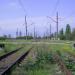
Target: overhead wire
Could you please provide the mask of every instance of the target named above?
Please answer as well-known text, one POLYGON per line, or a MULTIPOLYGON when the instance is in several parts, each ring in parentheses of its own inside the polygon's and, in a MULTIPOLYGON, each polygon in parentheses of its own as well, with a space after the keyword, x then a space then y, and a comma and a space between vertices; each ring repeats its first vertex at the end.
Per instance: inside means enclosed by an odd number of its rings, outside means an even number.
MULTIPOLYGON (((74 13, 74 10, 69 16, 61 18, 61 21, 67 20, 68 18, 73 17, 74 13)), ((56 11, 57 8, 60 2, 60 0, 57 0, 57 2, 55 6, 55 8, 53 12, 52 11, 52 15, 54 11, 56 11)))
MULTIPOLYGON (((53 10, 51 16, 53 16, 53 15, 57 9, 57 8, 59 4, 60 0, 57 0, 53 10)), ((52 17, 48 16, 46 17, 49 18, 52 20, 56 22, 52 17)))
MULTIPOLYGON (((57 0, 57 1, 54 7, 55 7, 52 12, 52 17, 53 15, 57 9, 60 2, 60 0, 57 0)), ((65 18, 61 18, 61 21, 63 21, 73 16, 74 12, 72 12, 70 16, 68 16, 65 18)))
MULTIPOLYGON (((59 1, 61 0, 57 0, 53 10, 51 15, 53 16, 53 15, 55 12, 59 4, 59 1)), ((46 17, 49 18, 54 21, 56 21, 51 17, 49 16, 46 17)))
POLYGON ((57 9, 58 6, 60 2, 60 0, 57 0, 57 1, 55 5, 51 15, 53 15, 57 9))
POLYGON ((18 0, 19 3, 23 10, 25 14, 26 16, 27 14, 25 8, 21 0, 18 0))

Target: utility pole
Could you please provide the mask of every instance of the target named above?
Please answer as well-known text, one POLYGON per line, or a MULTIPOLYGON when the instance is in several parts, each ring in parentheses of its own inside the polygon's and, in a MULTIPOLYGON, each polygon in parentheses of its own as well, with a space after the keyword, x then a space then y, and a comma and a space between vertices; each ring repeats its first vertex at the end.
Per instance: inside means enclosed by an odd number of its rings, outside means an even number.
POLYGON ((27 24, 26 15, 25 18, 25 22, 26 34, 26 39, 27 41, 28 32, 27 28, 27 24))
POLYGON ((36 37, 35 34, 35 25, 34 27, 34 41, 36 37))
POLYGON ((54 22, 56 23, 56 39, 58 39, 58 11, 56 14, 56 20, 55 20, 52 18, 48 16, 48 18, 49 18, 54 22))
POLYGON ((57 11, 56 19, 56 23, 57 33, 56 37, 58 40, 58 13, 57 11))
POLYGON ((17 27, 16 36, 17 38, 18 36, 18 29, 17 27))
POLYGON ((22 37, 22 32, 20 30, 19 35, 19 37, 22 37))
POLYGON ((51 23, 50 25, 50 41, 51 39, 51 23))

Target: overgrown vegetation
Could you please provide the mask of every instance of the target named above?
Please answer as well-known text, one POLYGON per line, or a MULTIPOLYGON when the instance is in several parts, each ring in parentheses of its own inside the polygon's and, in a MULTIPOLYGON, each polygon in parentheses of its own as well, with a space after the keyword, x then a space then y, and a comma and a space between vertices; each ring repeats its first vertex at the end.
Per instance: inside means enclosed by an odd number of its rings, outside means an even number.
POLYGON ((36 49, 35 47, 33 51, 32 51, 31 55, 29 55, 27 59, 24 61, 26 62, 24 62, 12 72, 12 75, 64 75, 64 73, 62 73, 58 65, 54 60, 52 51, 49 50, 49 46, 45 45, 38 45, 37 47, 36 45, 36 49), (32 57, 30 56, 33 55, 32 57))
MULTIPOLYGON (((19 36, 17 37, 15 38, 17 39, 26 39, 26 36, 19 36)), ((33 36, 27 36, 27 38, 28 40, 33 39, 33 36)))
POLYGON ((14 50, 21 47, 22 46, 24 45, 20 44, 15 44, 9 43, 11 44, 5 44, 5 47, 1 49, 3 50, 0 50, 0 56, 4 55, 5 54, 14 50))
POLYGON ((72 72, 72 75, 75 75, 75 58, 73 56, 66 52, 60 52, 59 50, 58 55, 59 53, 60 57, 63 61, 67 68, 68 69, 72 72))

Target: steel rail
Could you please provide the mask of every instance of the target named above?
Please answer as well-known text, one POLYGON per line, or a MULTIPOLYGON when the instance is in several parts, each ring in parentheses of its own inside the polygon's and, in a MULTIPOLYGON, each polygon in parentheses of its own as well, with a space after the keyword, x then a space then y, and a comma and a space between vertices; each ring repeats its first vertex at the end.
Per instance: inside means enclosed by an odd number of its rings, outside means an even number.
POLYGON ((6 69, 2 70, 4 71, 0 73, 0 75, 4 75, 9 74, 10 71, 13 67, 14 66, 17 64, 18 64, 24 60, 27 55, 28 55, 32 48, 31 48, 26 52, 24 53, 19 57, 11 64, 9 64, 9 65, 6 69))
POLYGON ((68 69, 67 68, 62 59, 61 59, 59 54, 57 52, 54 56, 54 58, 60 67, 61 70, 67 75, 72 75, 72 72, 68 69))

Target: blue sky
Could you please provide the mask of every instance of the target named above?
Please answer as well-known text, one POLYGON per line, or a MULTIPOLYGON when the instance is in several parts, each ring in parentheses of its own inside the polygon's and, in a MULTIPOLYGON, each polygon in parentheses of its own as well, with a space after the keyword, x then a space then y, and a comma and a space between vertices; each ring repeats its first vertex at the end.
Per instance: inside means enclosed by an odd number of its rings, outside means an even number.
POLYGON ((24 17, 25 13, 27 15, 27 19, 28 25, 32 24, 34 21, 34 24, 33 25, 28 27, 28 31, 29 33, 33 33, 33 29, 35 24, 36 31, 37 31, 39 35, 44 35, 42 34, 48 30, 49 33, 49 26, 51 23, 52 27, 52 32, 55 32, 56 30, 56 25, 51 19, 47 18, 47 16, 51 16, 55 21, 56 19, 56 13, 58 10, 59 16, 59 30, 63 27, 64 29, 67 23, 68 23, 73 27, 71 28, 75 27, 74 25, 75 23, 74 19, 75 20, 74 16, 75 18, 75 0, 21 0, 22 3, 25 9, 25 11, 23 11, 23 9, 20 4, 19 1, 20 0, 0 0, 0 35, 6 34, 10 34, 15 35, 15 33, 17 28, 23 32, 24 35, 25 31, 25 28, 23 24, 24 24, 24 17))

